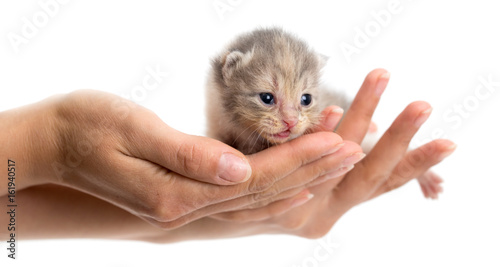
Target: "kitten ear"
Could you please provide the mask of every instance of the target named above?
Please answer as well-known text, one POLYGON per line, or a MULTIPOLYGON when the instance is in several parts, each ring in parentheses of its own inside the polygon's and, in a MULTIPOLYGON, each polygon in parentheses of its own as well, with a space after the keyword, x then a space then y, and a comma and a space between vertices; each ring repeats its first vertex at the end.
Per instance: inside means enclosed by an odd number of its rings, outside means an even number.
POLYGON ((239 51, 233 51, 225 55, 223 59, 222 76, 223 74, 224 79, 229 79, 234 72, 234 71, 241 67, 245 65, 250 61, 253 56, 253 50, 246 53, 243 53, 239 51))
POLYGON ((327 62, 329 58, 328 56, 318 53, 317 56, 319 64, 320 69, 326 66, 327 62))

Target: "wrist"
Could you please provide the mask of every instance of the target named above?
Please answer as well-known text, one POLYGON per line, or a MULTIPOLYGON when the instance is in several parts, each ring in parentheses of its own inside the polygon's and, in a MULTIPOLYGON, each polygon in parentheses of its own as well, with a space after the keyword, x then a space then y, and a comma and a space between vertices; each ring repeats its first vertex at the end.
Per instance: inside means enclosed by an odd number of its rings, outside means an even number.
POLYGON ((54 165, 63 159, 62 153, 63 149, 63 137, 62 133, 64 128, 63 121, 59 114, 59 108, 62 96, 54 96, 30 106, 33 116, 31 122, 33 126, 29 135, 32 141, 29 149, 32 155, 31 168, 31 177, 33 177, 35 184, 57 183, 58 180, 54 169, 54 165))
MULTIPOLYGON (((32 186, 42 184, 53 182, 53 172, 51 166, 54 161, 59 157, 60 152, 60 143, 58 131, 58 125, 55 106, 57 97, 53 97, 37 103, 10 110, 4 111, 0 113, 0 124, 3 129, 0 134, 0 140, 2 140, 2 147, 0 151, 1 160, 7 162, 8 159, 13 160, 16 166, 16 189, 18 190, 32 186)), ((3 187, 3 183, 1 183, 0 188, 3 187)))

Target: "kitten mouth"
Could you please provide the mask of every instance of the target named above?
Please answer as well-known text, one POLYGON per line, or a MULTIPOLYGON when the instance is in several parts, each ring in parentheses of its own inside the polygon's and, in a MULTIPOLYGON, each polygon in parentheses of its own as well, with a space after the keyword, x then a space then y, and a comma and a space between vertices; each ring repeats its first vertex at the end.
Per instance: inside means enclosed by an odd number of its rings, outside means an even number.
POLYGON ((278 133, 270 135, 272 137, 275 139, 281 140, 286 139, 290 136, 291 132, 290 130, 285 130, 285 131, 278 133))

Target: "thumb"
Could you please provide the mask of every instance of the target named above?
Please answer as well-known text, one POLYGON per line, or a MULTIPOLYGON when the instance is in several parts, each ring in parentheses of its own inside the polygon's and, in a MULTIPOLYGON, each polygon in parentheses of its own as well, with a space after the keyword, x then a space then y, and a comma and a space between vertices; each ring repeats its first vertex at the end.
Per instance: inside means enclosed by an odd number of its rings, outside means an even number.
POLYGON ((156 163, 172 171, 193 179, 204 182, 221 185, 229 185, 244 182, 249 179, 252 171, 249 163, 246 157, 239 151, 219 141, 210 138, 185 134, 165 125, 167 127, 158 127, 144 134, 149 137, 145 147, 140 148, 142 156, 146 159, 156 163))

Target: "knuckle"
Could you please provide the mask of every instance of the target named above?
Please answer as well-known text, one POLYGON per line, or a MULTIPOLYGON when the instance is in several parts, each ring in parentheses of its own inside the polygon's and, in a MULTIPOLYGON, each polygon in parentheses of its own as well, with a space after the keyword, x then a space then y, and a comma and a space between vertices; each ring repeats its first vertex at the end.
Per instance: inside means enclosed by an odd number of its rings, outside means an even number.
POLYGON ((405 130, 410 128, 406 127, 405 129, 400 129, 402 128, 398 127, 391 126, 387 131, 387 133, 391 140, 394 140, 394 144, 407 146, 410 142, 412 138, 412 135, 405 132, 405 130))
MULTIPOLYGON (((303 179, 302 180, 306 183, 324 175, 328 173, 328 167, 332 166, 334 164, 330 164, 326 165, 325 163, 330 163, 327 161, 323 162, 319 162, 310 166, 310 172, 305 175, 307 176, 303 179)), ((334 157, 330 157, 326 160, 334 159, 334 157)))
POLYGON ((425 156, 426 157, 435 157, 438 151, 438 147, 437 142, 430 142, 416 149, 415 151, 425 156))
POLYGON ((419 166, 426 162, 427 157, 426 156, 424 151, 420 149, 418 149, 409 155, 409 164, 413 166, 419 166))
POLYGON ((269 189, 273 186, 274 182, 275 179, 270 175, 260 175, 249 181, 247 191, 254 194, 259 193, 265 191, 269 189))
POLYGON ((272 187, 265 190, 261 192, 257 193, 256 193, 252 195, 252 200, 255 202, 263 202, 263 201, 279 194, 280 192, 280 190, 276 187, 272 187))
POLYGON ((156 221, 163 223, 171 222, 181 217, 186 214, 190 211, 189 207, 181 200, 183 199, 178 199, 174 196, 172 197, 165 194, 159 194, 157 193, 155 198, 151 200, 154 202, 148 206, 152 208, 150 208, 148 214, 148 215, 156 221))
POLYGON ((408 177, 413 175, 414 172, 415 174, 415 166, 408 161, 403 161, 396 167, 393 173, 393 176, 396 177, 408 177))
POLYGON ((181 166, 185 173, 190 174, 199 172, 201 168, 202 164, 205 160, 205 154, 202 145, 195 143, 182 143, 178 149, 177 154, 177 158, 182 159, 181 166))
POLYGON ((164 206, 165 205, 156 205, 153 209, 150 215, 153 219, 159 222, 163 223, 172 221, 182 216, 182 212, 181 212, 177 209, 174 206, 173 208, 164 206))

